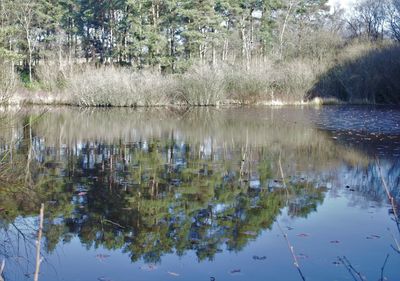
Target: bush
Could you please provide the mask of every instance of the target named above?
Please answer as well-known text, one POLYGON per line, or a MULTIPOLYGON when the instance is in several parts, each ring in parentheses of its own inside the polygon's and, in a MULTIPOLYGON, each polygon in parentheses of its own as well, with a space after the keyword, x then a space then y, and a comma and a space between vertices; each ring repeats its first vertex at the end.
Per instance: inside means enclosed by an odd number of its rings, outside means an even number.
MULTIPOLYGON (((349 102, 380 103, 399 103, 400 82, 400 46, 353 41, 339 52, 342 41, 333 46, 334 50, 329 51, 328 46, 334 44, 327 39, 317 45, 323 47, 311 49, 301 56, 287 57, 284 61, 273 57, 255 57, 247 70, 242 63, 231 64, 219 61, 214 67, 208 64, 194 64, 183 74, 163 74, 146 70, 136 72, 131 68, 107 66, 97 68, 81 64, 66 66, 61 70, 57 64, 38 65, 35 73, 40 80, 30 84, 36 87, 27 95, 20 95, 22 102, 37 103, 58 103, 85 106, 148 106, 181 105, 199 106, 225 104, 270 104, 301 103, 303 99, 310 100, 318 97, 320 102, 328 101, 333 102, 340 100, 349 102)), ((5 102, 14 92, 16 80, 11 78, 6 66, 1 69, 0 101, 5 102)), ((303 43, 313 46, 312 42, 304 41, 303 43)))
POLYGON ((171 101, 172 103, 181 102, 188 104, 189 105, 197 105, 201 106, 208 105, 217 105, 225 100, 223 74, 221 71, 211 68, 205 65, 197 65, 181 76, 175 81, 176 85, 175 95, 171 101))
POLYGON ((233 66, 229 67, 225 67, 225 90, 228 96, 231 100, 239 102, 241 104, 254 104, 262 100, 272 99, 270 88, 273 70, 273 64, 269 60, 258 66, 254 65, 247 71, 240 70, 241 68, 233 66))
POLYGON ((0 104, 7 103, 8 103, 10 99, 13 95, 15 92, 18 81, 17 76, 13 71, 10 65, 4 62, 0 62, 0 104))
POLYGON ((160 74, 146 73, 134 73, 128 69, 120 68, 97 68, 89 67, 72 75, 68 80, 66 92, 71 103, 82 106, 149 106, 162 105, 167 103, 168 91, 172 84, 169 78, 163 78, 160 74))

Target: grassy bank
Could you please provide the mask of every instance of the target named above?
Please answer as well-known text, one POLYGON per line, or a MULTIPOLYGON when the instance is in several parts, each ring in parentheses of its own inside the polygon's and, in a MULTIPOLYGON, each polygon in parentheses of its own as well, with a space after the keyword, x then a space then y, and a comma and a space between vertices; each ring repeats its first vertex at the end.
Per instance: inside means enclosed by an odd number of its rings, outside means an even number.
POLYGON ((324 56, 306 56, 287 58, 283 61, 275 58, 262 58, 255 60, 247 69, 243 64, 220 62, 213 66, 208 64, 196 64, 183 74, 163 74, 146 70, 135 72, 128 68, 110 66, 98 68, 93 66, 79 65, 60 66, 55 64, 40 65, 36 70, 37 82, 25 86, 3 71, 0 102, 15 104, 62 104, 82 106, 125 106, 129 107, 142 106, 183 105, 196 106, 234 104, 297 104, 307 102, 329 103, 333 102, 370 103, 399 103, 400 83, 400 46, 354 42, 343 46, 336 46, 337 50, 324 56))

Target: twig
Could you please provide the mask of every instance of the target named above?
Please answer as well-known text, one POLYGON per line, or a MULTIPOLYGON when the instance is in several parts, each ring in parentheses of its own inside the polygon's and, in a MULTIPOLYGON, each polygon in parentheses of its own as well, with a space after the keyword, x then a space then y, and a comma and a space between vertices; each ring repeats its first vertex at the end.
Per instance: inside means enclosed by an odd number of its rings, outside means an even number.
POLYGON ((388 227, 388 230, 390 233, 396 245, 396 249, 392 244, 392 248, 397 252, 400 253, 400 245, 398 241, 390 229, 388 227))
POLYGON ((379 281, 384 281, 384 275, 383 277, 384 273, 384 270, 386 266, 389 256, 389 254, 387 254, 387 255, 384 262, 382 267, 381 268, 381 277, 379 281))
MULTIPOLYGON (((398 217, 396 202, 394 198, 391 194, 385 179, 384 178, 381 169, 379 161, 379 157, 375 156, 377 166, 380 178, 384 187, 389 201, 392 207, 393 212, 394 220, 396 224, 398 232, 400 233, 400 226, 399 215, 398 217)), ((400 246, 398 241, 391 231, 388 229, 389 230, 394 241, 396 245, 397 249, 392 245, 391 245, 394 250, 398 253, 400 254, 400 246)))
POLYGON ((245 148, 244 152, 242 147, 242 156, 240 168, 240 181, 242 180, 241 177, 242 178, 244 171, 245 162, 247 157, 248 143, 248 129, 246 132, 246 141, 245 148))
POLYGON ((40 269, 40 265, 42 261, 42 259, 40 253, 41 243, 43 227, 44 213, 44 205, 42 202, 40 211, 39 224, 38 237, 36 243, 36 266, 34 276, 34 281, 38 281, 39 273, 40 269))
POLYGON ((353 273, 351 269, 345 262, 342 258, 338 256, 338 259, 348 271, 351 276, 352 276, 355 281, 359 281, 353 273))
POLYGON ((350 261, 348 260, 346 256, 343 256, 343 257, 347 262, 350 268, 358 275, 361 280, 365 280, 365 277, 360 273, 362 272, 357 271, 352 265, 350 261))
POLYGON ((5 266, 5 261, 3 258, 2 263, 0 267, 0 276, 1 276, 4 270, 5 266))
POLYGON ((0 267, 0 281, 4 281, 4 278, 2 277, 5 266, 5 261, 4 258, 0 267))
POLYGON ((278 163, 281 175, 283 185, 285 189, 287 198, 286 197, 287 201, 289 197, 289 192, 287 186, 284 174, 281 162, 281 150, 279 153, 279 158, 278 163))
POLYGON ((384 187, 389 201, 392 206, 394 217, 396 223, 399 230, 400 231, 399 225, 400 227, 399 217, 397 212, 397 208, 396 203, 394 198, 390 193, 388 186, 383 176, 380 165, 379 160, 379 159, 376 155, 376 161, 378 170, 382 183, 384 187))
POLYGON ((277 220, 277 224, 281 232, 287 243, 289 249, 292 255, 293 261, 295 262, 293 262, 299 273, 302 280, 305 281, 307 280, 305 278, 300 267, 300 265, 295 254, 294 248, 291 244, 288 238, 288 236, 283 230, 280 225, 278 221, 277 220))
POLYGON ((362 272, 357 271, 353 266, 349 260, 348 260, 346 256, 341 257, 343 258, 339 257, 338 256, 339 261, 345 266, 354 279, 354 280, 359 281, 353 273, 354 272, 358 277, 361 281, 365 281, 367 279, 360 273, 362 272))
POLYGON ((107 219, 103 219, 104 222, 107 222, 119 227, 120 228, 125 229, 125 227, 117 223, 107 219))

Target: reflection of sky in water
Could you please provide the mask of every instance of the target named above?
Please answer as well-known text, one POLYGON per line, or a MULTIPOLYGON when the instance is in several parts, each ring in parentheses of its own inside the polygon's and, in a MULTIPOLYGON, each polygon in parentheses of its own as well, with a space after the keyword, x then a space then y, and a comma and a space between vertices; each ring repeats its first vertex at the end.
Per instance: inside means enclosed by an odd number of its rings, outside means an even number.
MULTIPOLYGON (((196 255, 192 251, 188 251, 183 257, 178 257, 171 253, 164 256, 161 264, 147 265, 141 261, 132 264, 127 255, 118 250, 114 251, 108 251, 102 248, 87 250, 82 247, 78 239, 74 238, 70 244, 60 245, 56 253, 49 257, 49 263, 43 264, 43 280, 113 280, 146 280, 173 280, 177 278, 185 280, 209 280, 214 277, 218 280, 300 280, 298 273, 292 263, 292 257, 278 227, 275 222, 271 230, 266 230, 256 239, 252 241, 240 252, 230 252, 224 251, 215 256, 215 260, 198 262, 196 255), (56 269, 57 275, 52 268, 53 265, 56 269), (105 258, 101 255, 110 256, 105 258)), ((351 280, 345 268, 341 265, 335 264, 338 256, 346 256, 358 270, 370 280, 378 280, 380 276, 380 270, 387 253, 391 253, 385 272, 385 276, 392 280, 400 275, 399 269, 400 255, 394 253, 390 246, 390 235, 387 228, 394 232, 394 225, 386 213, 389 206, 378 207, 373 203, 368 204, 368 208, 354 207, 349 200, 349 192, 345 191, 332 197, 328 195, 322 206, 318 207, 318 211, 311 214, 306 218, 293 219, 285 215, 286 210, 278 219, 282 228, 286 232, 298 258, 303 272, 308 280, 351 280)))
MULTIPOLYGON (((352 280, 344 266, 337 264, 337 256, 346 256, 358 270, 370 280, 378 280, 386 254, 391 253, 384 273, 390 281, 400 276, 400 256, 390 248, 393 243, 391 232, 398 236, 390 215, 374 156, 381 156, 380 167, 393 195, 400 199, 400 161, 397 154, 400 131, 400 111, 392 108, 340 107, 260 110, 227 109, 228 114, 219 120, 224 111, 213 112, 214 127, 210 129, 200 117, 196 126, 172 122, 173 134, 150 122, 138 125, 137 129, 127 128, 129 139, 124 139, 124 127, 116 139, 112 136, 110 141, 75 139, 73 145, 48 143, 49 137, 38 123, 33 144, 34 160, 50 170, 37 169, 42 173, 36 180, 62 179, 72 195, 66 199, 72 209, 69 224, 64 226, 64 218, 58 216, 50 223, 61 227, 60 240, 52 253, 45 254, 40 280, 97 280, 101 281, 138 280, 235 280, 300 280, 285 240, 276 222, 263 223, 255 229, 248 229, 247 220, 257 220, 261 203, 265 210, 276 208, 276 219, 287 234, 294 248, 307 280, 352 280), (126 246, 138 237, 133 224, 142 222, 129 214, 137 209, 156 208, 167 200, 170 193, 174 201, 167 206, 166 217, 158 218, 156 213, 144 213, 142 220, 147 220, 142 226, 150 238, 157 234, 158 224, 169 223, 169 232, 159 234, 175 238, 168 243, 176 243, 186 218, 192 223, 182 256, 178 256, 176 248, 161 244, 161 261, 155 264, 145 263, 141 254, 139 261, 132 263, 129 256, 134 255, 126 246), (100 226, 93 235, 98 241, 85 240, 93 227, 120 208, 121 218, 128 230, 118 228, 110 234, 122 239, 110 250, 105 249, 100 226), (299 188, 287 200, 277 163, 280 152, 287 184, 299 188), (216 244, 217 250, 210 257, 200 261, 198 256, 204 243, 216 244), (245 119, 248 113, 248 120, 237 129, 227 130, 224 126, 245 119), (244 243, 236 247, 232 243, 244 238, 244 243), (237 225, 223 225, 238 219, 237 225), (144 174, 141 178, 136 175, 140 169, 144 174), (255 125, 245 133, 244 127, 255 125), (240 219, 247 228, 241 229, 240 219), (150 156, 150 150, 160 152, 150 156), (275 202, 282 199, 282 206, 275 202)), ((28 265, 20 256, 26 255, 20 233, 9 224, 10 238, 3 228, 1 235, 0 255, 19 262, 7 262, 6 280, 32 280, 34 248, 31 243, 28 250, 30 259, 28 265), (7 239, 13 240, 14 249, 8 248, 7 239)), ((19 216, 14 223, 32 243, 35 236, 34 219, 19 216)), ((56 206, 59 194, 42 196, 56 206)), ((57 187, 50 184, 43 192, 47 194, 57 187)), ((20 155, 26 152, 20 144, 20 155)), ((98 138, 107 140, 108 134, 98 138)))

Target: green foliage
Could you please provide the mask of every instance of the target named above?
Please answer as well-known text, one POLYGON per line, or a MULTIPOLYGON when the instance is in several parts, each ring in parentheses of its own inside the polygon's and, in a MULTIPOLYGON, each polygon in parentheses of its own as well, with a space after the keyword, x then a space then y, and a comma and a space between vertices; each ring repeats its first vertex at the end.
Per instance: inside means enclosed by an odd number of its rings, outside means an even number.
MULTIPOLYGON (((64 62, 82 59, 95 64, 110 64, 131 65, 138 69, 149 68, 167 72, 177 72, 188 67, 184 64, 199 61, 215 64, 216 60, 224 60, 238 56, 246 59, 257 54, 265 55, 272 50, 273 43, 280 28, 279 21, 287 8, 281 0, 207 0, 203 1, 183 0, 142 0, 138 1, 128 0, 97 1, 91 0, 41 0, 17 1, 3 0, 0 7, 0 57, 11 59, 26 70, 30 67, 36 68, 43 60, 52 63, 58 62, 61 69, 64 62)), ((297 14, 317 15, 327 1, 301 1, 297 9, 297 14)))

